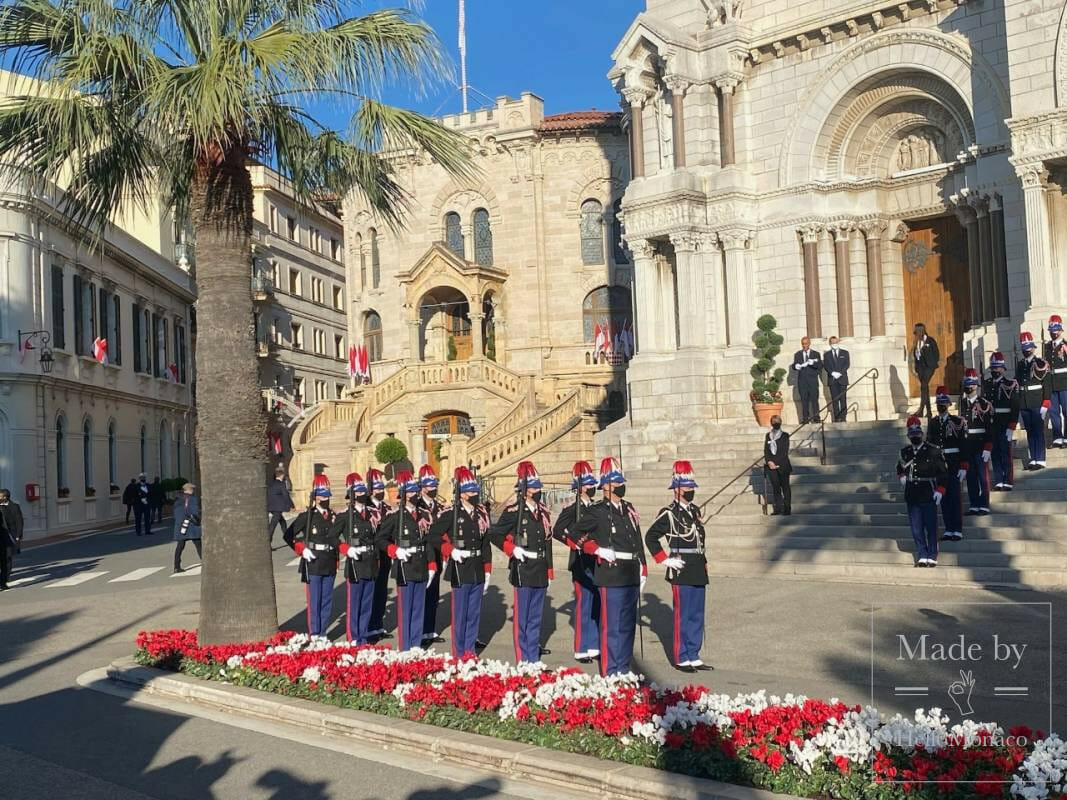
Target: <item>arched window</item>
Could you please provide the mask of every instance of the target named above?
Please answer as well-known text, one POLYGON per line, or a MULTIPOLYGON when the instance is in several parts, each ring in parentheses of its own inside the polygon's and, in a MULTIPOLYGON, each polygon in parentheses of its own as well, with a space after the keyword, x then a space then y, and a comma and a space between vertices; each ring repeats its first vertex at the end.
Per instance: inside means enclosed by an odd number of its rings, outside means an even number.
POLYGON ((595 354, 613 354, 627 360, 633 353, 633 329, 631 297, 627 289, 620 287, 610 287, 602 286, 590 292, 585 298, 583 304, 583 338, 586 343, 594 345, 595 354))
POLYGON ((93 473, 92 430, 92 423, 90 418, 86 418, 83 423, 83 467, 84 487, 88 496, 90 488, 94 488, 93 473))
POLYGON ((598 265, 604 263, 603 221, 603 208, 601 203, 594 199, 586 199, 581 206, 581 218, 580 227, 582 263, 588 265, 598 265))
POLYGON ((621 198, 617 198, 613 204, 612 209, 612 229, 613 259, 616 264, 625 264, 629 263, 629 258, 625 246, 621 217, 621 198))
POLYGON ((364 321, 363 334, 364 344, 367 349, 368 362, 376 362, 382 360, 383 346, 382 323, 379 313, 372 311, 368 311, 365 316, 364 321))
POLYGON ((493 266, 493 242, 488 211, 480 208, 473 213, 473 227, 475 263, 484 266, 493 266))
POLYGON ((355 245, 358 255, 360 275, 360 290, 367 289, 367 273, 366 254, 363 249, 363 242, 362 235, 358 234, 356 236, 355 245))
POLYGON ((140 428, 139 450, 140 464, 140 473, 147 473, 147 433, 146 426, 142 424, 140 428))
POLYGON ((445 242, 447 247, 460 258, 464 258, 464 240, 461 225, 461 219, 459 214, 455 212, 448 212, 444 218, 445 242))
POLYGON ((117 478, 117 447, 116 424, 114 420, 110 420, 108 427, 108 474, 110 487, 118 485, 117 478))
POLYGON ((380 284, 380 263, 378 241, 378 236, 376 230, 371 228, 368 233, 370 240, 370 251, 372 278, 372 284, 373 288, 378 288, 380 284))
POLYGON ((56 417, 55 428, 56 462, 56 485, 58 490, 68 489, 67 476, 66 449, 66 426, 65 417, 61 414, 56 417))

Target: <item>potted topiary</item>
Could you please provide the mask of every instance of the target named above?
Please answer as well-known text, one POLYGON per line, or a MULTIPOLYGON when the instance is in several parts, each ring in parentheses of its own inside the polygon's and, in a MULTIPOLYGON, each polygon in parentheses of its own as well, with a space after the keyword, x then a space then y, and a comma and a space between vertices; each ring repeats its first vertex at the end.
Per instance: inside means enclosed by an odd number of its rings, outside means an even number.
POLYGON ((757 331, 752 335, 757 358, 750 371, 753 379, 750 397, 758 424, 768 428, 772 416, 780 413, 783 407, 781 385, 786 373, 786 369, 774 367, 774 359, 780 353, 784 338, 774 330, 777 324, 776 319, 770 315, 763 315, 756 322, 757 331))
POLYGON ((386 477, 391 478, 395 477, 395 472, 406 467, 410 469, 410 462, 407 461, 408 453, 406 446, 392 435, 388 435, 377 444, 374 453, 375 460, 383 465, 386 477))

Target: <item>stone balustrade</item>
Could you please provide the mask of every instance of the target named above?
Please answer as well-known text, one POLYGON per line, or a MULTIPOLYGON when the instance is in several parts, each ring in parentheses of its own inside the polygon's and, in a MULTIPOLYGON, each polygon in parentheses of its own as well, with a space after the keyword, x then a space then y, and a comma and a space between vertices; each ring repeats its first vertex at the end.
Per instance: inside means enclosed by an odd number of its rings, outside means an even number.
POLYGON ((529 456, 566 431, 568 427, 582 412, 582 393, 580 389, 573 389, 558 403, 514 430, 488 443, 482 443, 476 438, 469 449, 469 459, 478 466, 480 475, 488 477, 524 458, 529 456))

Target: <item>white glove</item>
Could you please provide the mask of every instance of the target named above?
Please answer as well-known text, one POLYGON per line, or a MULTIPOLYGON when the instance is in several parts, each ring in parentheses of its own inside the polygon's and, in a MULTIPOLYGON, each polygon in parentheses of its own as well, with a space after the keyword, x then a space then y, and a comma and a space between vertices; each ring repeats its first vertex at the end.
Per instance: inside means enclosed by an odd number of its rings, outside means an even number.
POLYGON ((799 363, 794 365, 794 368, 798 371, 808 364, 807 363, 807 362, 803 363, 799 363))
POLYGON ((309 548, 305 547, 301 553, 301 558, 306 561, 310 562, 316 559, 315 553, 309 548))
POLYGON ((1042 420, 1045 420, 1047 416, 1048 410, 1046 407, 1042 406, 1040 409, 1040 415, 1042 420))
POLYGON ((991 453, 987 450, 983 450, 981 454, 981 458, 984 463, 989 463, 991 457, 991 453))
POLYGON ((398 547, 395 551, 395 557, 402 562, 407 562, 412 555, 412 551, 410 548, 398 547))
POLYGON ((462 563, 467 556, 467 551, 458 549, 453 549, 450 555, 450 559, 458 563, 462 563))
POLYGON ((598 547, 595 552, 596 557, 613 564, 616 560, 616 555, 614 550, 610 548, 606 548, 598 547))
POLYGON ((357 548, 350 546, 346 553, 346 557, 355 560, 357 560, 360 554, 357 552, 357 548))
POLYGON ((436 574, 436 570, 428 570, 428 576, 426 585, 427 591, 430 584, 433 580, 436 574))
POLYGON ((670 557, 661 562, 665 569, 680 570, 684 568, 684 560, 679 557, 670 557))
POLYGON ((934 492, 934 501, 936 506, 940 506, 942 499, 943 495, 939 492, 934 492))
POLYGON ((485 573, 484 580, 483 588, 482 592, 483 596, 487 594, 490 586, 490 581, 491 573, 485 573))
POLYGON ((523 562, 532 554, 524 548, 520 546, 514 546, 512 553, 512 557, 515 558, 521 562, 523 562))
POLYGON ((957 480, 962 482, 965 478, 967 473, 967 469, 959 469, 957 473, 957 480))
POLYGON ((1006 441, 1010 442, 1013 440, 1014 432, 1015 431, 1010 428, 1006 430, 1005 435, 1006 441))
POLYGON ((640 578, 639 587, 639 592, 643 592, 647 581, 647 576, 643 574, 640 578))
POLYGON ((831 374, 834 379, 838 379, 842 376, 840 372, 832 372, 831 374))
POLYGON ((905 486, 907 482, 907 480, 906 475, 899 475, 898 478, 901 485, 901 486, 905 486))

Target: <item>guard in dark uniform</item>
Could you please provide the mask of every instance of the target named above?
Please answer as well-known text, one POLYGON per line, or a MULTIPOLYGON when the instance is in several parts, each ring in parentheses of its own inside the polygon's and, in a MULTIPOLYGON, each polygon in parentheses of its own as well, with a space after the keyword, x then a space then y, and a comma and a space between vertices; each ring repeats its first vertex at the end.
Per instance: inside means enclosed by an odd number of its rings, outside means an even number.
POLYGON ((568 567, 571 574, 575 597, 572 619, 574 634, 574 658, 581 663, 590 663, 600 655, 600 636, 599 632, 600 606, 599 593, 593 579, 595 558, 585 553, 583 549, 584 542, 575 529, 575 523, 588 512, 594 502, 597 483, 591 463, 580 460, 573 465, 571 490, 575 492, 576 498, 575 502, 562 509, 557 518, 553 533, 554 538, 570 550, 568 567))
POLYGON ((346 477, 348 507, 345 513, 338 515, 337 522, 340 544, 340 553, 344 561, 344 569, 347 585, 346 627, 348 640, 359 645, 369 644, 370 635, 370 622, 375 584, 378 572, 378 549, 375 542, 380 518, 378 510, 371 505, 368 487, 360 474, 353 472, 346 477))
POLYGON ((1020 395, 1020 418, 1026 431, 1029 457, 1025 470, 1040 470, 1046 467, 1045 438, 1045 421, 1051 402, 1052 373, 1049 364, 1042 358, 1036 356, 1037 347, 1030 332, 1022 332, 1020 336, 1020 345, 1023 355, 1016 368, 1016 379, 1019 385, 1020 395))
MULTIPOLYGON (((439 481, 431 465, 425 464, 419 469, 419 481, 420 491, 415 503, 418 507, 429 514, 432 524, 450 507, 441 501, 438 495, 439 481)), ((436 633, 436 619, 440 596, 440 572, 428 582, 425 603, 425 615, 422 639, 425 644, 439 643, 445 640, 436 633)))
POLYGON ((1067 340, 1063 335, 1063 324, 1060 315, 1051 315, 1048 325, 1049 339, 1044 346, 1044 358, 1051 368, 1050 407, 1052 422, 1052 448, 1067 448, 1067 436, 1065 432, 1064 421, 1067 417, 1067 340))
MULTIPOLYGON (((378 572, 376 577, 371 611, 369 635, 376 641, 387 636, 384 626, 384 618, 388 596, 389 579, 391 574, 392 560, 384 551, 378 550, 378 572)), ((385 502, 385 477, 381 471, 373 468, 367 471, 366 482, 371 493, 370 506, 377 514, 380 522, 390 509, 385 502)))
POLYGON ((514 588, 513 633, 516 662, 539 662, 541 655, 551 652, 540 645, 540 632, 548 586, 554 577, 550 512, 542 500, 542 482, 532 462, 523 460, 517 467, 516 499, 506 507, 491 529, 492 540, 509 558, 509 579, 514 588))
POLYGON ((314 505, 297 516, 285 531, 284 540, 301 558, 299 569, 301 579, 306 585, 307 623, 309 635, 322 637, 328 628, 332 614, 332 597, 340 550, 335 515, 328 505, 331 494, 329 481, 326 475, 321 473, 314 476, 311 495, 314 505))
POLYGON ((1009 491, 1013 489, 1014 476, 1013 455, 1012 451, 1014 434, 1020 414, 1020 394, 1018 381, 1005 375, 1006 361, 1002 353, 998 351, 990 356, 990 377, 983 386, 983 394, 994 406, 993 446, 991 459, 993 484, 993 491, 1009 491))
POLYGON ((379 527, 377 539, 378 549, 394 560, 393 575, 397 585, 397 647, 400 652, 420 647, 425 616, 425 598, 427 585, 437 572, 436 555, 440 548, 430 534, 431 521, 427 512, 418 508, 415 502, 419 489, 419 485, 408 469, 396 473, 399 505, 384 517, 379 527))
POLYGON ((479 485, 470 470, 464 466, 455 470, 455 496, 451 509, 441 514, 431 528, 432 536, 441 543, 445 577, 451 585, 451 653, 454 658, 467 658, 476 656, 482 599, 489 585, 492 563, 489 513, 479 502, 479 485))
POLYGON ((601 595, 601 639, 600 670, 602 676, 630 672, 638 615, 639 596, 647 578, 647 569, 639 516, 634 506, 623 499, 625 492, 625 476, 615 458, 604 458, 601 463, 599 484, 605 494, 576 525, 579 535, 587 537, 582 547, 586 553, 596 557, 594 581, 601 595))
POLYGON ((705 627, 705 596, 708 583, 705 531, 700 516, 700 509, 693 502, 697 486, 690 461, 676 461, 673 466, 672 480, 669 488, 674 491, 674 503, 661 510, 646 532, 645 542, 654 560, 666 568, 667 581, 672 585, 674 614, 673 659, 676 668, 684 673, 711 669, 700 660, 705 627))
POLYGON ((962 417, 948 413, 952 401, 946 386, 937 386, 935 394, 936 415, 928 421, 926 437, 927 442, 941 449, 947 465, 947 472, 939 479, 941 485, 945 487, 945 495, 940 505, 945 528, 944 539, 957 542, 963 538, 962 482, 967 474, 969 463, 966 457, 966 424, 962 417))
POLYGON ((966 436, 964 453, 968 464, 967 479, 969 506, 968 515, 984 515, 990 513, 990 464, 993 445, 995 411, 992 402, 979 393, 980 378, 977 369, 969 368, 964 371, 963 390, 958 407, 966 426, 966 436))
POLYGON ((937 519, 937 507, 942 501, 945 490, 938 480, 949 470, 940 448, 923 440, 922 422, 919 416, 911 416, 907 422, 907 433, 910 444, 902 449, 896 470, 901 484, 904 488, 910 526, 916 546, 918 567, 936 567, 938 554, 937 519))

